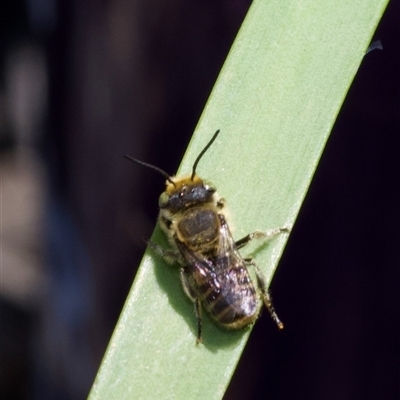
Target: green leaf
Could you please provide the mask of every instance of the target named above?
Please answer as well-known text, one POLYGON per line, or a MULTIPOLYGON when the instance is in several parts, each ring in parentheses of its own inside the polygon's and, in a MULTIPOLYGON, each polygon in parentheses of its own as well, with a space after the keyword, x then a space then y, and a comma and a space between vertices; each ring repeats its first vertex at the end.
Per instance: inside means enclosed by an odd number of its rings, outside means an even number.
MULTIPOLYGON (((235 226, 234 237, 239 238, 254 230, 293 225, 334 122, 388 0, 338 0, 330 2, 323 0, 258 0, 253 3, 214 88, 180 168, 180 172, 189 173, 196 157, 217 129, 221 129, 220 135, 199 164, 197 173, 213 182, 229 205, 235 226)), ((185 296, 180 283, 178 269, 167 265, 147 250, 90 394, 90 399, 220 399, 224 393, 250 333, 250 329, 237 332, 224 331, 206 317, 204 321, 204 344, 195 346, 196 322, 191 303, 185 296)), ((241 253, 254 255, 269 284, 288 235, 281 235, 266 245, 256 244, 241 253)), ((157 228, 152 240, 165 245, 165 239, 157 228)))

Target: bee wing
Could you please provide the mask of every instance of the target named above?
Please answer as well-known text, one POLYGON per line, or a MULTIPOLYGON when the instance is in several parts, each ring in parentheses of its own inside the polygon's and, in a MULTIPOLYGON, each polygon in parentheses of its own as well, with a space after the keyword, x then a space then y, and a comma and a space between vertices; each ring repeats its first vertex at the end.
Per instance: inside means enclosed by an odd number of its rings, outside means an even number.
POLYGON ((221 292, 224 297, 231 306, 240 315, 243 311, 245 315, 254 313, 257 306, 256 293, 247 270, 245 262, 238 250, 227 223, 223 220, 221 224, 220 245, 218 251, 216 271, 217 269, 217 278, 222 289, 221 292))
POLYGON ((199 271, 202 276, 206 276, 212 273, 214 266, 214 259, 210 258, 199 252, 196 252, 188 248, 185 243, 178 240, 176 240, 176 244, 186 263, 186 268, 191 269, 195 269, 199 271))
POLYGON ((204 277, 211 275, 218 275, 231 267, 236 268, 244 265, 244 261, 238 251, 228 225, 222 217, 221 222, 219 236, 219 241, 213 254, 206 254, 189 249, 184 243, 176 239, 177 246, 183 257, 186 262, 186 266, 190 269, 196 269, 204 277))
POLYGON ((222 220, 220 230, 219 243, 216 260, 217 260, 216 264, 218 264, 217 269, 220 270, 225 270, 230 267, 238 267, 244 265, 244 261, 238 251, 234 240, 231 233, 228 225, 225 220, 222 220))
POLYGON ((256 315, 258 304, 256 293, 251 281, 244 261, 238 251, 228 226, 222 215, 218 241, 215 251, 211 254, 207 253, 195 252, 187 247, 183 242, 177 241, 177 246, 186 262, 185 273, 190 287, 213 317, 219 322, 227 326, 238 327, 243 326, 256 315))

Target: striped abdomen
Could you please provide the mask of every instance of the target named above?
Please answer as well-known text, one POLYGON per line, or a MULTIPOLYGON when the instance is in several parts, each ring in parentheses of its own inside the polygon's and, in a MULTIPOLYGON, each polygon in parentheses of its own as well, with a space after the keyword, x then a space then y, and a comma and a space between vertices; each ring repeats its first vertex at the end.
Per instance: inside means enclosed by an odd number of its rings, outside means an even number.
POLYGON ((229 266, 217 272, 208 270, 194 268, 191 272, 191 276, 188 279, 193 291, 197 293, 198 298, 209 313, 217 322, 229 328, 238 329, 252 323, 257 317, 259 312, 260 304, 258 297, 247 270, 243 264, 238 266, 229 266))

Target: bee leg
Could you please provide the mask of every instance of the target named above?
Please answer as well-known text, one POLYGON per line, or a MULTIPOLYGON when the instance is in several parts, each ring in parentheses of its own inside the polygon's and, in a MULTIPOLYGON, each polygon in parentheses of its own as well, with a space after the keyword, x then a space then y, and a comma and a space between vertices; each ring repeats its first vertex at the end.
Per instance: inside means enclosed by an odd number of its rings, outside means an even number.
POLYGON ((189 298, 194 304, 194 309, 197 321, 197 333, 196 344, 202 343, 202 316, 201 303, 199 299, 197 298, 196 294, 191 287, 189 282, 187 278, 186 268, 181 268, 181 280, 184 291, 189 298))
POLYGON ((264 305, 265 305, 269 312, 272 318, 275 322, 277 325, 279 329, 283 329, 284 327, 283 323, 282 323, 277 314, 272 303, 272 298, 269 292, 266 288, 266 286, 264 278, 261 271, 260 270, 256 264, 252 261, 251 264, 254 268, 256 274, 258 287, 260 289, 264 305))
POLYGON ((251 241, 254 239, 258 239, 263 238, 267 240, 269 240, 278 235, 282 233, 286 233, 290 232, 290 228, 276 228, 272 229, 269 229, 265 231, 262 231, 258 230, 254 232, 249 234, 241 239, 235 242, 236 245, 238 249, 245 246, 246 245, 251 241))
POLYGON ((147 243, 152 248, 155 253, 163 259, 169 264, 172 264, 181 263, 181 257, 179 253, 175 251, 170 249, 166 249, 156 243, 149 240, 147 243))
POLYGON ((201 304, 199 299, 196 299, 195 302, 195 312, 197 320, 197 333, 196 344, 202 343, 203 342, 202 335, 202 315, 201 304))
POLYGON ((225 200, 224 198, 220 198, 217 202, 217 206, 219 210, 220 208, 220 210, 224 208, 225 204, 225 200))

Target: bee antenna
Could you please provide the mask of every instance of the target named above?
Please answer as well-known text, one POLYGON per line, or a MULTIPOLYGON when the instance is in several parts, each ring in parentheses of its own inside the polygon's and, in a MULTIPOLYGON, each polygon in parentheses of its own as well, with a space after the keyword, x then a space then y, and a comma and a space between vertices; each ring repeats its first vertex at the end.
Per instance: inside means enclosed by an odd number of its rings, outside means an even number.
POLYGON ((165 177, 166 177, 166 179, 176 187, 176 185, 174 181, 173 181, 168 173, 158 167, 155 166, 144 162, 134 158, 128 155, 124 155, 124 157, 131 161, 143 166, 147 167, 156 171, 165 177))
POLYGON ((200 153, 194 163, 193 166, 191 178, 192 182, 196 173, 196 169, 199 162, 202 157, 212 144, 214 142, 220 131, 219 129, 218 129, 213 136, 209 142, 200 153))

